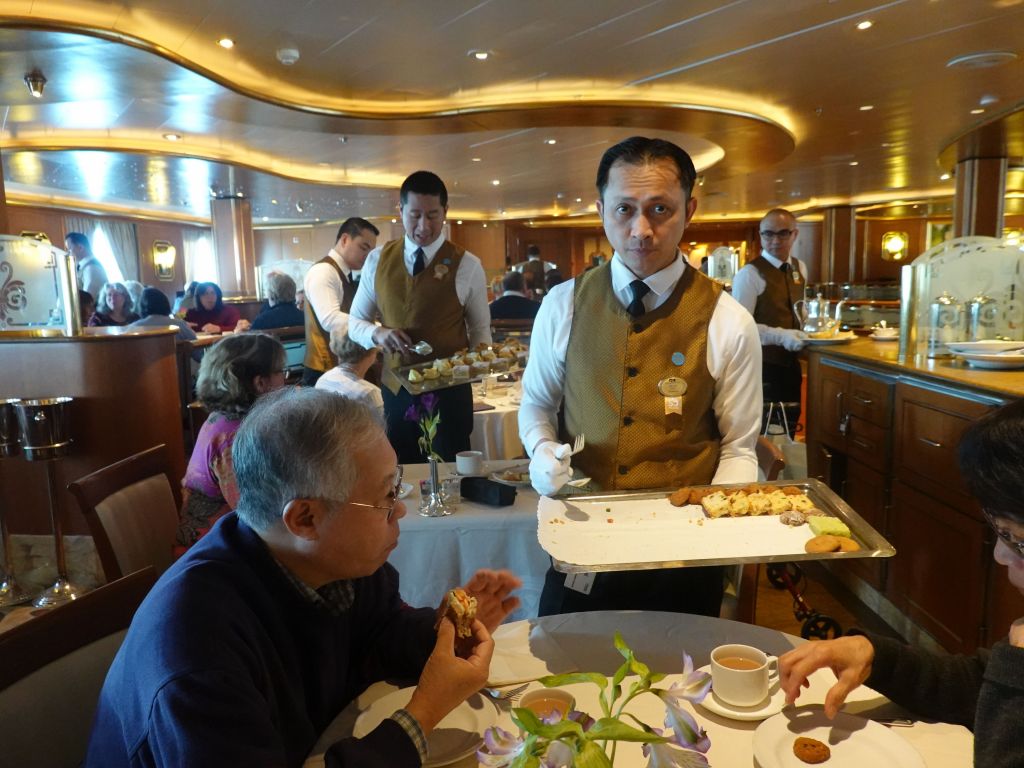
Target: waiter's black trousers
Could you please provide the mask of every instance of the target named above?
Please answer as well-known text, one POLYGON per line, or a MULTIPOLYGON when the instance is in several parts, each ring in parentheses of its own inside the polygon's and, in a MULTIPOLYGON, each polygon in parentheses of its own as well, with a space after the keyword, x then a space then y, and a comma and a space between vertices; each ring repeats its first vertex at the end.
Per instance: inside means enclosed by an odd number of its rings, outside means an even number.
MULTIPOLYGON (((437 408, 441 415, 433 445, 434 450, 446 461, 454 461, 456 452, 470 450, 470 437, 473 427, 473 399, 471 385, 466 384, 436 391, 438 402, 437 408)), ((427 459, 418 446, 418 438, 422 435, 418 423, 405 420, 406 413, 415 398, 403 388, 395 396, 384 386, 382 393, 389 441, 395 450, 400 464, 424 463, 427 459)))
MULTIPOLYGON (((791 436, 795 434, 800 415, 802 372, 798 358, 794 354, 789 361, 781 364, 764 362, 762 369, 763 396, 767 414, 767 404, 781 402, 794 405, 786 407, 785 413, 791 436)), ((773 423, 782 424, 781 416, 773 414, 772 419, 773 423)), ((766 425, 762 423, 762 434, 766 425)))

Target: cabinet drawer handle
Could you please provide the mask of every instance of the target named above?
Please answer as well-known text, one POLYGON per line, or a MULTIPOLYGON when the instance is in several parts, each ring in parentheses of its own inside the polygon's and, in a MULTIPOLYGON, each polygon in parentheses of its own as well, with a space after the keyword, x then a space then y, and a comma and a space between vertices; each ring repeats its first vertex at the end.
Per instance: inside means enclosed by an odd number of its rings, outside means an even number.
POLYGON ((869 398, 865 398, 858 395, 854 394, 853 399, 862 404, 866 406, 869 406, 873 404, 873 399, 869 398))
POLYGON ((874 447, 873 444, 859 438, 851 438, 851 442, 863 449, 868 450, 872 449, 874 447))
POLYGON ((941 448, 943 447, 941 443, 923 437, 919 437, 918 440, 934 448, 941 448))

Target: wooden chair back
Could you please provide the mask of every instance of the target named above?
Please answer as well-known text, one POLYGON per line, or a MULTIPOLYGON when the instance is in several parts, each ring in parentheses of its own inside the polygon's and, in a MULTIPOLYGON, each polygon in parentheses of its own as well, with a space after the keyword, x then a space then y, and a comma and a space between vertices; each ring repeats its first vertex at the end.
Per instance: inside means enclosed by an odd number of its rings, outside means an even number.
POLYGON ((759 436, 756 445, 757 464, 767 480, 777 480, 785 466, 785 457, 780 447, 763 436, 759 436))
POLYGON ((66 768, 80 764, 84 757, 99 696, 105 677, 136 610, 157 578, 154 569, 148 568, 112 582, 0 634, 0 732, 4 733, 0 747, 3 765, 66 768))
POLYGON ((158 574, 171 565, 180 507, 180 481, 170 475, 170 462, 166 445, 162 444, 117 462, 70 483, 68 489, 77 501, 92 534, 105 576, 110 581, 147 566, 153 566, 158 574))

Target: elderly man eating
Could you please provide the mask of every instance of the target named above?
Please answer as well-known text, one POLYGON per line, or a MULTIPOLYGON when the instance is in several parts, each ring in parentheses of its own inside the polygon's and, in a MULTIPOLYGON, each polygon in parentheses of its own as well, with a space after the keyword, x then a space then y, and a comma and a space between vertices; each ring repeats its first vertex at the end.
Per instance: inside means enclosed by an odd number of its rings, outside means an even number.
POLYGON ((107 677, 100 700, 86 761, 86 766, 300 766, 326 725, 371 682, 384 679, 419 679, 411 701, 365 737, 343 739, 326 750, 326 766, 419 766, 426 758, 426 737, 441 719, 485 683, 493 647, 490 634, 519 602, 509 594, 520 582, 508 572, 479 571, 464 588, 479 601, 472 648, 460 657, 454 652, 454 627, 433 609, 412 609, 401 602, 397 572, 385 561, 397 543, 404 504, 396 497, 402 472, 377 416, 363 404, 326 392, 305 388, 279 391, 261 399, 245 418, 233 445, 233 459, 240 492, 239 506, 164 574, 140 608, 107 677))

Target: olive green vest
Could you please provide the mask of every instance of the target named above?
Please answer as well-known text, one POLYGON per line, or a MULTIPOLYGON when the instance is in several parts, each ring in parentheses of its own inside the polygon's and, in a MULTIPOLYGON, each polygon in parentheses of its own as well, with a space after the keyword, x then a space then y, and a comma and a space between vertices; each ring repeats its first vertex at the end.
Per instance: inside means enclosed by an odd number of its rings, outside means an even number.
POLYGON ((410 275, 404 264, 404 240, 396 240, 388 243, 382 248, 375 278, 375 292, 384 327, 404 329, 414 343, 425 339, 433 348, 433 353, 427 358, 413 357, 412 362, 439 357, 447 357, 468 346, 468 334, 466 324, 466 311, 460 302, 456 290, 456 275, 465 251, 448 241, 443 244, 427 267, 417 276, 410 275))
MULTIPOLYGON (((763 257, 759 257, 750 262, 762 276, 766 284, 765 290, 758 296, 753 315, 756 323, 772 327, 791 329, 799 328, 793 306, 796 301, 802 299, 804 294, 804 280, 793 262, 789 262, 791 268, 785 273, 763 257)), ((763 362, 788 365, 794 354, 777 345, 765 345, 763 349, 763 362)))
POLYGON ((715 383, 707 367, 707 328, 723 288, 693 268, 686 268, 670 297, 659 307, 635 319, 628 315, 613 293, 610 263, 587 271, 576 278, 573 317, 565 363, 563 441, 584 433, 585 449, 573 459, 573 464, 602 490, 637 489, 709 484, 718 465, 720 437, 712 407, 715 383), (666 414, 665 397, 658 391, 659 381, 675 376, 687 382, 680 414, 666 414))
MULTIPOLYGON (((306 350, 303 363, 305 367, 319 371, 327 371, 334 367, 338 361, 329 350, 330 334, 320 323, 308 297, 304 303, 304 310, 306 350)), ((343 287, 343 293, 340 305, 342 311, 348 314, 357 288, 351 279, 347 277, 332 257, 328 255, 317 262, 317 264, 328 264, 337 272, 343 287)))

